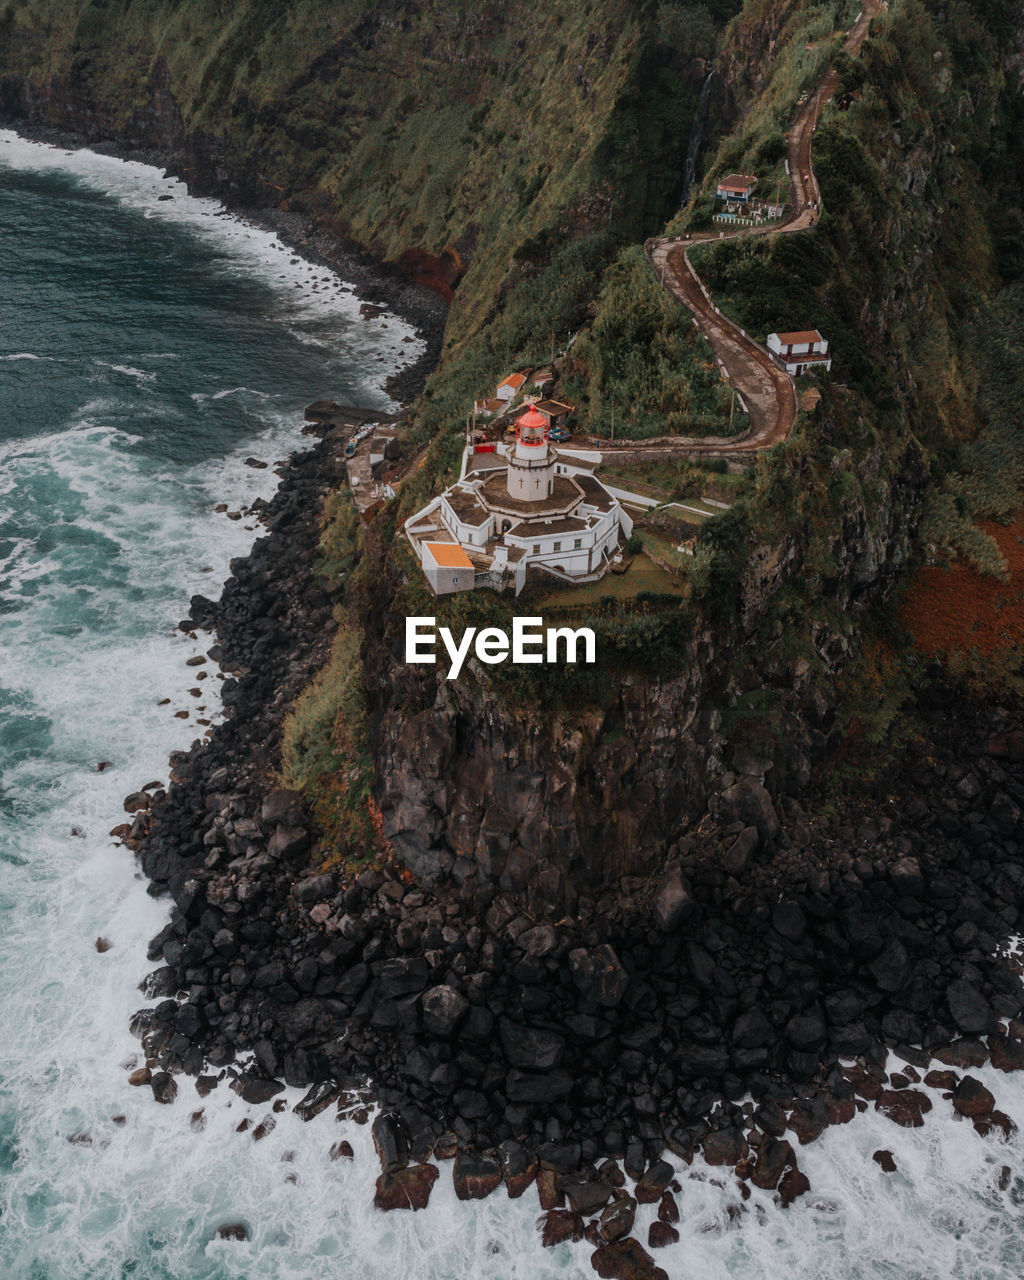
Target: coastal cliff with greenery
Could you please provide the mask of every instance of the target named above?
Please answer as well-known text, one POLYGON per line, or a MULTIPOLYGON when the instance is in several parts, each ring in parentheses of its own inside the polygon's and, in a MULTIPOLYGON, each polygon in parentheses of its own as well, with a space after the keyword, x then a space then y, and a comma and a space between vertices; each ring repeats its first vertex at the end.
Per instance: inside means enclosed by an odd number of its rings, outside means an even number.
MULTIPOLYGON (((332 811, 338 839, 358 846, 379 798, 417 778, 415 716, 430 711, 437 734, 498 715, 493 741, 463 747, 507 757, 532 733, 538 765, 559 746, 556 723, 574 716, 573 776, 621 770, 623 739, 643 759, 650 708, 674 731, 686 725, 677 768, 710 780, 735 768, 778 786, 802 785, 850 726, 884 735, 891 717, 862 706, 864 663, 914 650, 887 600, 919 566, 960 559, 997 578, 1010 572, 987 521, 1013 518, 1024 473, 1020 410, 1022 219, 1020 194, 1022 27, 1014 5, 978 0, 951 5, 891 0, 855 60, 840 50, 857 5, 805 0, 750 0, 737 12, 730 3, 358 4, 63 3, 29 0, 0 8, 0 107, 4 114, 159 153, 194 184, 242 207, 285 209, 443 294, 451 303, 440 361, 414 407, 405 436, 419 463, 369 530, 354 523, 344 502, 327 509, 323 574, 346 582, 335 659, 299 703, 287 739, 283 775, 332 811), (818 404, 806 403, 789 440, 756 458, 730 512, 701 526, 684 599, 648 599, 631 608, 604 601, 587 615, 601 634, 603 674, 555 682, 492 671, 457 696, 430 679, 411 689, 399 670, 397 622, 425 604, 400 522, 455 475, 467 407, 512 368, 542 364, 563 347, 562 387, 578 401, 584 429, 628 437, 726 432, 731 397, 695 324, 661 289, 642 252, 645 237, 707 226, 713 178, 748 168, 783 186, 787 131, 800 102, 831 64, 841 80, 813 140, 823 211, 813 233, 711 244, 694 258, 717 302, 761 341, 771 329, 820 327, 836 359, 818 404), (704 150, 690 203, 676 212, 700 88, 712 68, 704 150)), ((507 620, 511 602, 483 594, 436 604, 452 623, 507 620)), ((903 655, 871 673, 897 707, 912 687, 903 655)), ((704 784, 690 788, 676 822, 695 820, 709 800, 704 784)), ((635 836, 623 820, 614 866, 635 836)), ((459 753, 436 766, 450 778, 461 770, 459 753)))
MULTIPOLYGON (((394 274, 427 283, 451 304, 436 367, 382 446, 394 495, 365 502, 347 458, 361 412, 321 404, 306 410, 319 440, 290 457, 249 554, 234 560, 218 600, 195 594, 179 627, 220 667, 222 718, 170 763, 170 781, 129 795, 119 837, 171 909, 151 944, 129 1080, 168 1105, 189 1073, 203 1098, 221 1082, 247 1105, 285 1109, 281 1083, 309 1089, 295 1113, 372 1120, 378 1209, 424 1208, 446 1159, 459 1200, 538 1185, 543 1246, 590 1241, 599 1274, 665 1277, 631 1232, 646 1225, 651 1249, 679 1244, 673 1186, 728 1168, 729 1225, 807 1194, 803 1146, 868 1109, 909 1129, 946 1102, 994 1145, 984 1158, 994 1172, 1015 1124, 968 1069, 1024 1067, 1019 956, 1005 945, 1024 931, 1024 705, 1021 670, 1024 598, 1021 132, 1024 31, 1015 7, 992 0, 890 0, 854 58, 842 50, 857 5, 836 0, 747 0, 742 8, 668 3, 345 4, 108 0, 25 0, 0 6, 0 106, 5 118, 164 163, 204 191, 304 238, 323 259, 356 246, 394 274), (663 497, 624 544, 619 573, 561 591, 538 576, 518 599, 484 589, 432 596, 402 525, 456 475, 469 404, 514 369, 550 363, 585 432, 632 442, 603 461, 605 477, 663 497), (743 431, 713 349, 652 268, 653 238, 708 229, 715 179, 748 168, 782 192, 792 124, 833 67, 837 84, 811 141, 822 201, 808 228, 688 246, 715 303, 761 343, 770 330, 819 326, 832 345, 831 373, 799 381, 793 429, 769 449, 709 438, 743 431), (454 629, 509 625, 513 613, 595 628, 598 663, 534 667, 466 662, 461 680, 404 659, 406 617, 427 615, 454 629), (682 176, 703 133, 696 183, 680 211, 682 176), (667 459, 651 439, 694 434, 667 459)), ((872 1179, 901 1167, 888 1149, 874 1151, 872 1179)), ((864 1181, 848 1148, 839 1175, 864 1181)), ((275 1126, 266 1110, 246 1144, 275 1126)), ((335 1138, 329 1160, 357 1155, 335 1138)))

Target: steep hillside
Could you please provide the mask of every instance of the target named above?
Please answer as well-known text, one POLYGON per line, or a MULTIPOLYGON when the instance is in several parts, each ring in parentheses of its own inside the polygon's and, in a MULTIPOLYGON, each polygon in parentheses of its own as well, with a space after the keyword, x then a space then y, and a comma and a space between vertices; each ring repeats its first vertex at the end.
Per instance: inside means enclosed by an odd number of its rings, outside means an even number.
MULTIPOLYGON (((539 254, 568 240, 585 242, 577 256, 590 273, 608 247, 605 237, 638 236, 664 219, 678 190, 688 127, 703 65, 663 40, 655 6, 614 2, 533 6, 516 3, 317 3, 220 5, 201 0, 145 4, 20 0, 2 10, 0 108, 13 115, 78 128, 86 136, 161 149, 192 180, 239 200, 312 212, 319 225, 419 274, 447 294, 463 277, 449 335, 453 348, 487 319, 503 283, 527 272, 539 254)), ((579 322, 571 315, 542 317, 545 326, 579 322)))

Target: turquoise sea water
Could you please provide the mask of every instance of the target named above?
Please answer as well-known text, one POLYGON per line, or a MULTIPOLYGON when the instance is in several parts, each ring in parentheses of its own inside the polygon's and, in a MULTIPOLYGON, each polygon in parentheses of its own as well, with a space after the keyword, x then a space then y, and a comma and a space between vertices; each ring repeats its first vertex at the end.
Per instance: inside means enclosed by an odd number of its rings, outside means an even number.
MULTIPOLYGON (((371 1208, 376 1165, 366 1126, 275 1115, 276 1127, 259 1143, 237 1125, 269 1114, 222 1089, 201 1100, 187 1079, 170 1107, 126 1083, 140 1048, 128 1031, 149 938, 166 921, 167 903, 150 899, 131 857, 106 835, 123 817, 122 798, 148 780, 165 780, 168 752, 188 745, 216 715, 216 692, 193 699, 186 659, 201 648, 173 629, 193 592, 212 593, 255 534, 251 518, 232 522, 213 510, 222 501, 237 512, 275 487, 274 472, 246 467, 248 455, 273 463, 298 446, 301 406, 319 394, 386 406, 381 381, 417 349, 395 317, 365 323, 345 285, 146 167, 28 144, 0 131, 0 1280, 314 1280, 461 1280, 592 1276, 589 1245, 539 1248, 536 1195, 458 1205, 446 1167, 426 1213, 378 1215, 371 1208), (252 1237, 244 1242, 217 1239, 218 1225, 243 1221, 252 1237), (330 1145, 345 1136, 357 1150, 355 1163, 329 1160, 330 1145)), ((1021 1141, 980 1140, 939 1098, 925 1128, 903 1132, 872 1112, 798 1153, 814 1190, 784 1214, 756 1189, 745 1207, 722 1170, 681 1169, 682 1240, 657 1258, 673 1280, 1020 1276, 1024 1268, 1021 1141), (893 1149, 901 1172, 886 1176, 870 1158, 878 1147, 893 1149)), ((1024 1085, 985 1070, 1001 1107, 1024 1123, 1024 1085)), ((637 1234, 644 1241, 652 1207, 640 1211, 637 1234)))

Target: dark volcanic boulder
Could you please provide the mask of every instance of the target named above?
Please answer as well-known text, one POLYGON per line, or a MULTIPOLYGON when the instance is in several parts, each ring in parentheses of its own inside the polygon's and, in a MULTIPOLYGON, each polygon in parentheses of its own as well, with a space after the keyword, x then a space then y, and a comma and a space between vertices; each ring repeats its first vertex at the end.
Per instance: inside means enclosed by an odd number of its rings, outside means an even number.
POLYGON ((537 1224, 542 1228, 542 1246, 553 1247, 564 1242, 578 1242, 584 1238, 584 1226, 582 1218, 578 1213, 566 1210, 553 1209, 543 1213, 537 1224))
POLYGON ((772 908, 772 923, 774 930, 787 940, 795 942, 800 940, 804 936, 807 926, 806 916, 800 906, 793 902, 780 902, 772 908))
POLYGON ((559 1174, 553 1170, 541 1167, 536 1176, 538 1199, 542 1209, 547 1210, 562 1207, 566 1200, 561 1190, 561 1179, 559 1174))
POLYGON ((1024 1042, 1015 1038, 998 1035, 991 1035, 988 1040, 992 1065, 1003 1072, 1009 1072, 1024 1069, 1024 1042))
POLYGON ((652 912, 656 925, 665 932, 673 932, 694 913, 695 905, 689 887, 679 867, 673 867, 664 876, 655 893, 652 903, 652 912))
POLYGON ((895 993, 906 986, 911 976, 911 967, 907 952, 898 939, 892 939, 883 951, 870 965, 870 970, 880 990, 890 993, 895 993))
POLYGON ((551 1069, 559 1064, 564 1054, 565 1040, 555 1032, 521 1026, 502 1018, 500 1025, 501 1038, 506 1058, 513 1067, 542 1071, 551 1069))
POLYGON ((591 1265, 598 1275, 606 1280, 668 1280, 668 1274, 655 1264, 654 1260, 634 1238, 631 1237, 598 1247, 591 1257, 591 1265))
POLYGON ((177 1086, 172 1076, 167 1071, 158 1071, 153 1073, 150 1082, 154 1097, 156 1101, 165 1104, 171 1104, 177 1096, 177 1086))
POLYGON ((615 1200, 605 1208, 601 1215, 599 1227, 600 1233, 604 1241, 609 1243, 627 1236, 634 1226, 637 1203, 633 1197, 624 1196, 620 1199, 615 1200))
POLYGON ((562 1190, 565 1195, 570 1208, 584 1216, 591 1216, 605 1207, 612 1191, 609 1185, 601 1181, 593 1179, 584 1180, 564 1178, 562 1182, 562 1190))
POLYGON ((297 857, 307 851, 311 842, 310 833, 306 829, 299 827, 287 827, 279 825, 270 839, 267 846, 268 852, 272 857, 285 859, 297 857))
POLYGON ((228 1240, 243 1241, 247 1241, 250 1237, 250 1232, 248 1226, 244 1223, 238 1222, 220 1224, 216 1231, 217 1238, 228 1240))
POLYGON ((381 987, 385 994, 392 998, 422 992, 427 983, 429 972, 426 962, 421 956, 388 960, 382 965, 379 976, 381 987))
POLYGON ((787 1040, 797 1049, 809 1052, 814 1052, 820 1049, 825 1041, 827 1030, 824 1019, 818 1013, 808 1013, 795 1016, 786 1025, 785 1032, 787 1040))
POLYGON ((569 953, 569 963, 574 982, 583 995, 606 1007, 615 1007, 622 1001, 629 984, 629 979, 612 947, 606 943, 589 950, 580 947, 569 953))
POLYGON ((639 1204, 651 1204, 659 1201, 674 1176, 673 1168, 666 1160, 656 1160, 636 1184, 635 1195, 639 1204))
POLYGON ((758 1148, 756 1161, 750 1180, 761 1189, 772 1190, 776 1188, 787 1166, 795 1162, 791 1145, 787 1140, 766 1137, 758 1148))
POLYGON ((243 1075, 232 1081, 230 1087, 234 1091, 245 1101, 252 1104, 258 1104, 268 1101, 286 1087, 280 1082, 255 1076, 249 1076, 243 1075))
POLYGON ((810 1184, 808 1179, 802 1171, 795 1167, 787 1170, 778 1187, 780 1202, 783 1208, 789 1207, 796 1198, 810 1190, 810 1184))
POLYGON ((662 1248, 678 1242, 680 1238, 679 1232, 675 1226, 661 1220, 656 1220, 650 1224, 648 1231, 648 1248, 662 1248))
POLYGON ((576 1172, 580 1167, 582 1156, 582 1149, 580 1143, 545 1142, 538 1149, 538 1158, 542 1169, 551 1170, 560 1174, 571 1174, 576 1172))
POLYGON ((304 820, 304 807, 303 798, 299 792, 283 789, 279 789, 269 793, 263 802, 260 816, 263 823, 268 827, 283 823, 287 826, 301 826, 304 820))
POLYGON ((742 1131, 736 1127, 714 1131, 704 1139, 702 1146, 706 1163, 718 1166, 734 1165, 747 1154, 748 1144, 742 1131))
POLYGON ((995 1099, 991 1092, 976 1078, 968 1075, 961 1079, 953 1091, 952 1105, 959 1114, 970 1118, 986 1115, 994 1109, 995 1099))
POLYGON ((468 1011, 470 1003, 454 988, 448 985, 439 985, 426 990, 421 997, 424 1025, 428 1032, 442 1038, 449 1038, 453 1036, 459 1024, 468 1011))
POLYGON ((502 1180, 502 1170, 498 1159, 492 1156, 461 1149, 455 1159, 453 1170, 453 1181, 457 1197, 461 1200, 482 1199, 495 1190, 502 1180))
POLYGON ((439 1169, 433 1164, 420 1164, 402 1168, 392 1175, 382 1174, 377 1179, 374 1200, 375 1207, 384 1211, 403 1209, 419 1210, 427 1207, 431 1191, 439 1175, 439 1169))
POLYGON ((772 1024, 761 1009, 754 1007, 739 1015, 734 1024, 732 1034, 732 1041, 735 1046, 742 1049, 759 1048, 766 1048, 775 1042, 775 1032, 772 1024))
POLYGON ((409 1148, 408 1139, 400 1117, 393 1113, 381 1113, 376 1116, 373 1122, 371 1134, 374 1146, 381 1163, 382 1170, 385 1175, 393 1174, 409 1164, 409 1148))
POLYGON ((768 791, 751 778, 743 778, 721 793, 719 800, 719 815, 726 822, 743 822, 745 826, 755 826, 762 841, 772 839, 779 831, 779 822, 768 791))
POLYGON ((875 1102, 875 1107, 895 1123, 903 1127, 920 1127, 924 1124, 923 1115, 932 1109, 932 1103, 927 1096, 919 1091, 910 1089, 883 1090, 875 1102))
POLYGON ((573 1079, 566 1071, 556 1070, 546 1073, 535 1073, 514 1069, 508 1072, 506 1083, 506 1090, 510 1103, 539 1103, 568 1096, 573 1086, 573 1079))
POLYGON ((537 1176, 538 1162, 520 1142, 513 1140, 507 1140, 498 1147, 498 1154, 509 1198, 517 1198, 522 1195, 537 1176))
POLYGON ((740 876, 746 868, 751 855, 757 847, 759 842, 759 834, 756 827, 750 826, 741 831, 720 861, 722 869, 727 875, 740 876))
POLYGON ((932 1054, 935 1059, 951 1067, 964 1068, 984 1066, 988 1059, 988 1051, 985 1044, 980 1040, 964 1038, 933 1050, 932 1054))
POLYGON ((961 979, 952 983, 947 990, 947 1001, 951 1015, 958 1029, 966 1034, 997 1032, 998 1027, 996 1020, 983 996, 965 980, 961 979))
POLYGON ((924 879, 917 860, 908 855, 897 860, 893 865, 889 873, 891 882, 898 892, 909 896, 920 897, 924 890, 924 879))

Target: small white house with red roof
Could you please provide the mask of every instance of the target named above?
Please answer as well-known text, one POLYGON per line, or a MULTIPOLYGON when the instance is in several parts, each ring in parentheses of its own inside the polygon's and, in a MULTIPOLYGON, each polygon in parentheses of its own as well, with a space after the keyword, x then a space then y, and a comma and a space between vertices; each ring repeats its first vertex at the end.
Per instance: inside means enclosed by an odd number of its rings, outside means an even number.
POLYGON ((756 176, 733 173, 723 178, 719 181, 716 194, 719 199, 744 202, 749 202, 757 182, 756 176))
POLYGON ((767 339, 768 349, 777 357, 791 375, 798 376, 823 368, 827 370, 831 368, 831 357, 828 353, 828 343, 817 330, 770 333, 767 339))
POLYGON ((509 375, 498 384, 495 395, 501 401, 510 403, 520 391, 526 381, 526 374, 517 372, 509 375))
POLYGON ((467 554, 459 544, 451 541, 432 541, 424 540, 421 544, 421 562, 428 581, 435 594, 440 595, 473 589, 475 585, 475 567, 467 554))

